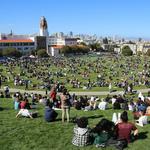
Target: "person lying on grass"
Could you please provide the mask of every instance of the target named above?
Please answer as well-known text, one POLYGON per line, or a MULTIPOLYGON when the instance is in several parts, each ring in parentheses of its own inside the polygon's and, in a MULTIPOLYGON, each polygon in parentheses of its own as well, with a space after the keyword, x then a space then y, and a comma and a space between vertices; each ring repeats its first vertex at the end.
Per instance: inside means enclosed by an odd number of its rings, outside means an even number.
POLYGON ((31 118, 32 119, 37 117, 38 113, 37 111, 35 112, 31 112, 27 109, 26 108, 24 109, 20 109, 20 110, 16 116, 16 118, 20 116, 27 117, 31 118))

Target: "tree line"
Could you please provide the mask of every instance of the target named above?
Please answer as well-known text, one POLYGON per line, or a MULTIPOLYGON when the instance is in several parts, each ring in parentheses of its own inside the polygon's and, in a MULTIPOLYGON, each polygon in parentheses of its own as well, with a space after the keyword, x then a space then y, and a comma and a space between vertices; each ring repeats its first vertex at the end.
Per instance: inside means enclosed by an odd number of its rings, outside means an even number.
MULTIPOLYGON (((79 44, 81 45, 64 46, 59 50, 60 52, 60 54, 65 54, 63 55, 72 54, 86 54, 90 52, 91 51, 98 52, 107 51, 103 49, 99 43, 97 43, 86 45, 86 44, 82 42, 82 43, 79 44)), ((4 56, 9 57, 14 57, 18 58, 26 54, 27 55, 32 55, 40 57, 46 57, 50 56, 48 55, 46 50, 44 49, 39 49, 30 51, 26 53, 23 52, 14 48, 10 47, 11 48, 6 48, 2 50, 0 50, 0 57, 4 56)), ((124 46, 121 50, 121 54, 125 56, 132 56, 133 54, 133 52, 129 46, 124 46)), ((111 45, 113 46, 108 46, 108 48, 107 52, 113 52, 115 47, 115 45, 111 45)), ((146 53, 144 55, 150 56, 150 49, 148 49, 146 53)), ((143 53, 141 52, 137 52, 137 55, 143 55, 143 53)))

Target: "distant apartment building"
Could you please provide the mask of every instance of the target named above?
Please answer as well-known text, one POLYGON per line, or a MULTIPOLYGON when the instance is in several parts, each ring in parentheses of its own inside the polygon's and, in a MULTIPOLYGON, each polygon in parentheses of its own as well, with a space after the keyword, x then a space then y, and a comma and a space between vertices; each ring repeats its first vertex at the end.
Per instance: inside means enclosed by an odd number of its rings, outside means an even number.
POLYGON ((137 51, 139 51, 145 53, 149 50, 147 49, 150 49, 150 43, 148 42, 140 42, 142 43, 138 43, 137 47, 137 51))
POLYGON ((65 45, 77 45, 77 40, 79 39, 75 38, 65 38, 65 45))
POLYGON ((119 53, 123 52, 122 51, 122 48, 125 46, 129 46, 130 48, 133 52, 133 54, 137 54, 139 52, 145 53, 149 50, 147 49, 150 49, 150 42, 146 42, 142 41, 144 42, 136 42, 131 44, 127 43, 117 44, 117 48, 114 48, 114 52, 119 53))
POLYGON ((65 41, 64 38, 59 37, 61 38, 59 38, 54 36, 50 36, 48 37, 47 38, 47 45, 50 46, 62 45, 63 47, 65 45, 65 41))

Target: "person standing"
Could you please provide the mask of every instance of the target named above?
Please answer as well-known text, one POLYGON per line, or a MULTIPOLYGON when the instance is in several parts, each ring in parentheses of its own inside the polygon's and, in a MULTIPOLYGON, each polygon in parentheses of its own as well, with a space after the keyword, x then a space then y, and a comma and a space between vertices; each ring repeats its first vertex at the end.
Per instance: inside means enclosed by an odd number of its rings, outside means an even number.
POLYGON ((70 105, 69 96, 67 90, 68 89, 64 89, 63 93, 60 95, 61 102, 62 116, 62 122, 65 122, 65 116, 67 116, 67 122, 69 122, 70 114, 70 105))
POLYGON ((112 85, 113 84, 109 83, 109 88, 108 86, 109 89, 110 94, 112 90, 112 85))
POLYGON ((5 87, 4 88, 5 98, 9 98, 10 96, 9 89, 8 85, 5 87))
POLYGON ((56 101, 56 96, 57 94, 55 86, 53 87, 52 88, 50 92, 50 98, 53 103, 56 101))
POLYGON ((30 81, 26 80, 25 81, 25 90, 28 90, 28 82, 30 81))

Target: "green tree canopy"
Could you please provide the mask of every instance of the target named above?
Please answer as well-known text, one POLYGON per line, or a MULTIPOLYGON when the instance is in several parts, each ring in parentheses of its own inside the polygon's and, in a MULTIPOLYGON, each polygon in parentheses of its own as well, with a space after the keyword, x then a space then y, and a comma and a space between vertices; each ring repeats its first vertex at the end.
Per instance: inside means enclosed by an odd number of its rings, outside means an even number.
POLYGON ((80 45, 87 46, 87 44, 85 42, 81 42, 80 45))
POLYGON ((82 45, 73 45, 71 46, 64 46, 60 49, 60 53, 67 54, 71 54, 84 53, 88 53, 89 51, 89 47, 82 45))
POLYGON ((37 51, 37 56, 42 58, 43 57, 48 57, 49 55, 47 53, 45 49, 40 49, 38 50, 37 51))
POLYGON ((133 51, 131 50, 129 46, 124 46, 122 49, 122 54, 125 56, 129 56, 133 55, 133 51))
POLYGON ((97 51, 103 51, 103 49, 100 44, 101 43, 92 43, 94 44, 89 44, 89 46, 92 50, 97 51))
POLYGON ((18 50, 14 48, 10 47, 11 48, 6 48, 2 50, 2 54, 3 56, 12 57, 21 57, 22 55, 22 53, 18 50))

